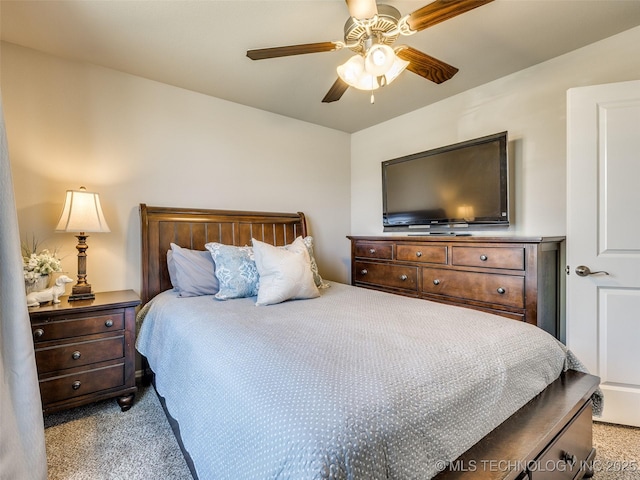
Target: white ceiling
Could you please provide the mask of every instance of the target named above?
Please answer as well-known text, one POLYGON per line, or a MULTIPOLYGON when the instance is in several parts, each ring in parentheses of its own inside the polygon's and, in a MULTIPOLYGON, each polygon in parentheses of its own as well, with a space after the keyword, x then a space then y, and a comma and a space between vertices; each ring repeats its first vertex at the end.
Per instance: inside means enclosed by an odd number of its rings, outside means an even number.
MULTIPOLYGON (((344 0, 168 1, 68 0, 64 1, 0 0, 1 40, 62 57, 103 66, 246 105, 347 132, 354 132, 568 52, 631 28, 640 25, 640 0, 498 0, 410 36, 399 38, 396 44, 407 44, 461 69, 454 78, 438 86, 406 70, 393 84, 376 92, 376 102, 371 106, 368 93, 350 88, 337 103, 323 104, 322 99, 337 77, 334 69, 353 54, 347 50, 254 61, 245 56, 247 49, 341 40, 348 13, 344 0)), ((406 15, 429 2, 385 0, 406 15)))

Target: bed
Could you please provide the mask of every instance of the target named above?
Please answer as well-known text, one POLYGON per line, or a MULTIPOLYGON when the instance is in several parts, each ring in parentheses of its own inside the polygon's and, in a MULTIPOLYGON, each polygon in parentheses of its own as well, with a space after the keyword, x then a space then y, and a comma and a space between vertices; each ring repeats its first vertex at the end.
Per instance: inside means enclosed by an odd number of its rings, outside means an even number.
MULTIPOLYGON (((256 251, 275 253, 270 245, 284 248, 308 237, 303 213, 270 213, 140 206, 142 233, 142 324, 136 345, 154 375, 154 382, 195 478, 377 479, 382 478, 450 479, 579 479, 592 474, 591 415, 599 407, 598 378, 583 372, 580 363, 557 341, 537 327, 481 312, 314 279, 319 291, 309 298, 257 306, 255 295, 221 301, 208 294, 181 298, 172 288, 166 253, 174 247, 202 251, 205 245, 242 247, 254 243, 256 251)), ((295 253, 312 264, 312 249, 295 253)), ((216 256, 216 269, 224 263, 216 256)))

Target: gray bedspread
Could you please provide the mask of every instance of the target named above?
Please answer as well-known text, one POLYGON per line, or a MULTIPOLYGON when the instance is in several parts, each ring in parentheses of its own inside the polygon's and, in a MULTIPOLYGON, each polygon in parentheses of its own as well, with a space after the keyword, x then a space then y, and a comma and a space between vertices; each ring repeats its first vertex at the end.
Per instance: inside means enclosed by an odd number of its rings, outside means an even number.
POLYGON ((557 378, 567 363, 567 352, 557 340, 535 326, 471 310, 334 283, 317 298, 258 308, 254 298, 219 301, 210 296, 179 298, 172 292, 163 292, 152 301, 138 335, 137 346, 156 374, 156 390, 165 398, 168 410, 179 423, 185 448, 191 455, 200 479, 428 479, 436 475, 443 462, 455 459, 557 378))

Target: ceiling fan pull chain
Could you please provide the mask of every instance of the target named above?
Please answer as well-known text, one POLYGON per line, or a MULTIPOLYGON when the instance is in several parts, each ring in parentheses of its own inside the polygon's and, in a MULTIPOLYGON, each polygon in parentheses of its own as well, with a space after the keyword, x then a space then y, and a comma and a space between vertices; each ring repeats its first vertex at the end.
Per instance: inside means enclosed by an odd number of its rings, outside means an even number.
POLYGON ((375 100, 373 91, 371 91, 370 103, 373 104, 375 103, 375 100))

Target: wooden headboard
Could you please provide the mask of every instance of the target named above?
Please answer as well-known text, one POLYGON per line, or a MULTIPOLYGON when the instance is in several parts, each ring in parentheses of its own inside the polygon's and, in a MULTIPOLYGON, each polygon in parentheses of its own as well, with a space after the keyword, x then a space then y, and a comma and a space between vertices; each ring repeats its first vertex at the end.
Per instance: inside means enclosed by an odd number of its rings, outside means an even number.
POLYGON ((250 245, 252 238, 277 246, 285 245, 292 242, 297 236, 307 236, 307 231, 304 213, 277 213, 160 207, 154 207, 140 204, 142 281, 141 292, 142 301, 146 302, 162 291, 172 288, 167 268, 166 254, 172 242, 188 249, 204 250, 205 243, 214 242, 237 246, 250 245))

